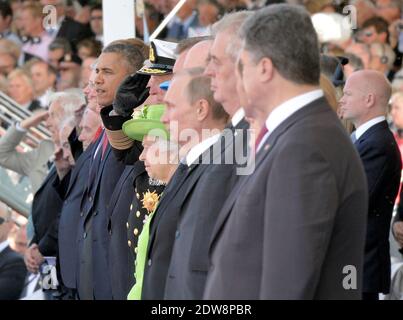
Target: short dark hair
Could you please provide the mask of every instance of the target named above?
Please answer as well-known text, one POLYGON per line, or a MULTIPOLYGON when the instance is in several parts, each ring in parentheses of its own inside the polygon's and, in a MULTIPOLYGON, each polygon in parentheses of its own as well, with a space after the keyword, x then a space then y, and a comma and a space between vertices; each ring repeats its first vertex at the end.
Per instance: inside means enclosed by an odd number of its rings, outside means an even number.
MULTIPOLYGON (((131 39, 125 40, 118 40, 111 43, 103 49, 102 53, 115 53, 121 55, 127 67, 128 73, 133 73, 137 71, 142 67, 144 62, 148 57, 144 56, 145 50, 144 51, 140 45, 135 45, 131 39)), ((144 43, 142 45, 146 47, 144 43)))
POLYGON ((381 17, 377 16, 370 18, 363 23, 362 28, 363 29, 373 26, 378 34, 385 32, 386 32, 387 36, 387 40, 389 37, 389 25, 387 21, 381 17))
POLYGON ((243 25, 240 32, 240 36, 244 43, 244 48, 252 54, 252 58, 256 63, 265 57, 269 58, 278 72, 286 79, 295 83, 302 84, 318 85, 320 77, 319 48, 318 39, 309 14, 302 6, 283 4, 274 4, 258 10, 254 15, 248 18, 243 25))
POLYGON ((59 37, 59 38, 54 39, 50 44, 48 49, 51 51, 58 49, 63 49, 63 50, 65 54, 70 53, 72 53, 72 48, 70 43, 67 39, 59 37))
POLYGON ((0 1, 0 15, 4 18, 8 17, 8 16, 12 17, 13 16, 13 12, 11 6, 8 1, 2 1, 4 0, 0 1))
POLYGON ((90 13, 93 11, 98 10, 102 11, 102 4, 98 3, 99 4, 95 4, 90 7, 90 13))
POLYGON ((102 51, 102 46, 103 46, 101 42, 93 38, 86 38, 88 39, 81 40, 77 45, 77 49, 78 51, 81 47, 85 47, 90 49, 91 51, 90 56, 93 57, 97 58, 101 53, 102 51))

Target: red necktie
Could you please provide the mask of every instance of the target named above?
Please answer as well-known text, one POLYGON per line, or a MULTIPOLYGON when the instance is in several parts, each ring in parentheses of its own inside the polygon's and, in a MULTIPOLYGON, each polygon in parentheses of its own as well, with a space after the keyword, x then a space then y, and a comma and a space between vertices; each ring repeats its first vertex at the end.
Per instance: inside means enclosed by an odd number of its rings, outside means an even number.
POLYGON ((108 145, 108 141, 106 133, 104 131, 104 135, 102 141, 102 152, 101 159, 103 159, 106 148, 108 145))
POLYGON ((266 125, 264 125, 259 134, 255 142, 255 153, 256 153, 260 143, 261 143, 262 140, 264 136, 268 133, 268 129, 267 129, 266 125))

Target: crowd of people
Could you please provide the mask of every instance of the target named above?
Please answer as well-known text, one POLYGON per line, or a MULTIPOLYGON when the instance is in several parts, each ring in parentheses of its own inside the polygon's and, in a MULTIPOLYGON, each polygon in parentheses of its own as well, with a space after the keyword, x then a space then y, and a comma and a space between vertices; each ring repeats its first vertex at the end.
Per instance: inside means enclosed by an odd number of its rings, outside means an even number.
POLYGON ((102 4, 97 1, 0 1, 0 6, 0 88, 26 116, 19 121, 0 116, 0 166, 28 178, 34 194, 27 223, 16 223, 17 212, 0 202, 0 299, 20 299, 39 291, 45 299, 77 300, 244 299, 354 299, 377 300, 380 293, 392 295, 391 278, 390 232, 399 248, 403 248, 403 205, 400 200, 403 142, 403 35, 402 4, 395 0, 310 1, 187 0, 156 40, 147 39, 179 1, 145 0, 134 21, 137 38, 103 42, 102 4), (45 30, 43 7, 52 4, 57 10, 57 25, 45 30), (27 136, 43 124, 51 136, 36 143, 27 136), (343 15, 348 4, 353 18, 343 15))

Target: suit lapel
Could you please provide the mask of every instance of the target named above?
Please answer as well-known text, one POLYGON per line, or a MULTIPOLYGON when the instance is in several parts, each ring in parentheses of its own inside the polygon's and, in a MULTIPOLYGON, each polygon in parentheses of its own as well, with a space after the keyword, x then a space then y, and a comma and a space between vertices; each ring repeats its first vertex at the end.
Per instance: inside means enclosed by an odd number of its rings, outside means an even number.
POLYGON ((389 131, 389 127, 388 124, 386 120, 383 121, 378 123, 369 128, 368 130, 364 132, 360 138, 354 143, 357 147, 363 142, 369 138, 375 133, 379 130, 383 130, 388 129, 389 131))
MULTIPOLYGON (((233 207, 241 192, 243 186, 252 178, 257 169, 271 153, 280 137, 292 126, 297 122, 302 121, 300 120, 314 112, 321 112, 325 102, 324 98, 320 98, 299 110, 293 114, 277 127, 260 148, 255 157, 255 166, 254 171, 252 174, 245 176, 241 176, 233 190, 225 203, 218 216, 210 241, 210 251, 214 243, 218 234, 222 228, 231 212, 233 207)), ((326 109, 330 107, 325 105, 326 109)), ((324 111, 331 111, 330 109, 324 111)))
POLYGON ((71 175, 70 182, 65 196, 65 200, 67 198, 72 189, 75 184, 78 174, 84 174, 81 172, 81 168, 85 163, 87 160, 88 162, 91 156, 93 147, 91 144, 86 151, 84 151, 78 159, 72 172, 72 177, 71 175))

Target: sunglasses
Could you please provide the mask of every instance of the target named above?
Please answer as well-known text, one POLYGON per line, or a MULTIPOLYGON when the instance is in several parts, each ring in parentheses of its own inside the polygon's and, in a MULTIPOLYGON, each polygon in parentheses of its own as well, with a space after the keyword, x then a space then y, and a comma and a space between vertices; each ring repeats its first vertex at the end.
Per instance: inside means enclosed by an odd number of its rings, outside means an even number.
POLYGON ((1 217, 0 218, 0 225, 1 225, 7 221, 7 220, 1 217))

